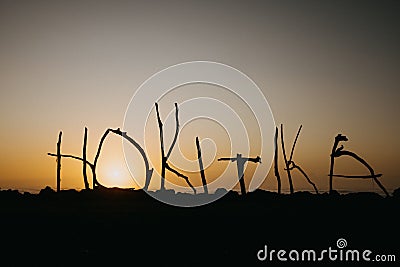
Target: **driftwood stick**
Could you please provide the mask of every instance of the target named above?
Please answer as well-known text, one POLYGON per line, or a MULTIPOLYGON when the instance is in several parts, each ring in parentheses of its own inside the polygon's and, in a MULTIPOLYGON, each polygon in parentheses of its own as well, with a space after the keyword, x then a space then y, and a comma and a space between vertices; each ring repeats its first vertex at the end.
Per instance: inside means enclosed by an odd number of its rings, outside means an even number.
POLYGON ((159 129, 160 146, 161 154, 161 183, 160 190, 165 190, 165 180, 166 164, 166 160, 164 148, 163 126, 163 124, 160 117, 158 103, 155 103, 157 118, 159 129))
MULTIPOLYGON (((101 138, 99 143, 97 151, 93 164, 95 170, 96 170, 98 160, 100 156, 101 150, 104 142, 110 131, 110 129, 107 129, 101 138)), ((97 175, 96 172, 94 172, 93 179, 93 188, 94 190, 96 186, 102 187, 106 187, 99 183, 97 179, 97 175)))
POLYGON ((355 153, 350 151, 344 150, 338 150, 334 155, 334 157, 339 157, 345 155, 352 157, 361 163, 373 174, 374 172, 373 168, 363 159, 360 157, 355 153))
POLYGON ((281 180, 279 171, 278 166, 278 146, 277 142, 278 136, 278 128, 277 126, 275 130, 274 143, 274 174, 277 180, 277 188, 278 194, 281 194, 281 180))
POLYGON ((169 157, 172 152, 173 149, 177 141, 178 136, 179 132, 180 125, 179 124, 179 120, 178 113, 179 111, 177 103, 175 103, 175 120, 176 124, 174 137, 169 149, 166 156, 166 160, 168 160, 169 157))
POLYGON ((334 153, 334 157, 339 157, 345 155, 352 157, 361 163, 369 170, 371 175, 370 175, 374 181, 382 190, 386 195, 387 196, 389 196, 389 194, 386 189, 382 184, 377 178, 378 177, 374 177, 375 175, 373 168, 363 159, 353 152, 341 149, 339 150, 338 150, 334 153))
POLYGON ((290 167, 289 164, 286 154, 284 140, 283 124, 281 124, 281 142, 284 159, 285 164, 288 178, 290 190, 290 193, 293 194, 294 192, 293 184, 291 175, 289 167, 290 167))
POLYGON ((59 133, 57 145, 57 175, 56 179, 57 183, 57 192, 60 192, 61 182, 61 147, 62 131, 59 132, 59 133))
MULTIPOLYGON (((80 161, 83 161, 83 158, 77 156, 66 154, 60 154, 60 157, 68 158, 72 158, 80 161)), ((47 153, 48 156, 57 157, 58 155, 54 153, 47 153)), ((88 161, 86 161, 87 165, 89 165, 89 167, 93 168, 93 164, 88 161)))
POLYGON ((348 178, 356 178, 354 179, 359 178, 364 179, 379 178, 383 175, 381 174, 374 174, 376 175, 371 176, 373 175, 332 175, 333 177, 348 178))
MULTIPOLYGON (((330 163, 329 182, 329 193, 332 193, 333 191, 333 178, 334 162, 335 154, 338 150, 337 147, 340 141, 348 141, 347 137, 341 134, 338 134, 335 138, 331 153, 330 158, 330 163)), ((338 149, 341 150, 343 149, 343 145, 342 147, 338 149)))
POLYGON ((195 194, 196 194, 196 190, 189 180, 188 177, 180 173, 174 169, 170 167, 168 163, 166 165, 166 169, 177 175, 179 177, 183 178, 186 182, 192 189, 194 193, 195 194))
POLYGON ((90 189, 86 171, 87 159, 87 127, 85 127, 84 132, 83 150, 82 156, 83 170, 83 177, 85 189, 90 189))
POLYGON ((145 184, 143 188, 144 190, 148 190, 148 189, 151 179, 153 172, 153 168, 150 168, 148 159, 144 150, 137 142, 125 133, 122 133, 122 137, 123 137, 127 140, 133 145, 134 145, 137 150, 138 150, 142 157, 144 162, 146 171, 145 184))
POLYGON ((203 163, 202 158, 201 148, 200 146, 199 139, 200 138, 196 137, 196 148, 197 146, 198 159, 200 171, 202 182, 205 194, 208 194, 208 190, 207 183, 205 175, 203 163))
POLYGON ((107 129, 101 138, 98 146, 97 152, 95 156, 95 158, 93 164, 96 168, 98 160, 99 159, 102 147, 105 140, 110 131, 110 129, 107 129))
MULTIPOLYGON (((73 155, 61 154, 60 153, 60 157, 76 159, 77 160, 83 161, 83 158, 78 157, 73 155)), ((89 165, 89 167, 90 167, 92 171, 92 175, 95 175, 95 169, 93 164, 88 161, 86 161, 87 165, 89 165)), ((57 157, 57 154, 52 153, 48 153, 46 154, 53 157, 57 157)))
POLYGON ((315 184, 311 180, 305 172, 301 167, 297 165, 292 161, 293 168, 294 168, 300 171, 304 177, 305 177, 308 182, 308 183, 312 185, 317 195, 318 194, 319 194, 318 190, 315 184))
POLYGON ((293 144, 292 147, 289 159, 289 162, 292 161, 294 151, 299 135, 302 128, 302 125, 300 125, 300 126, 297 133, 293 144))
POLYGON ((145 165, 146 175, 145 180, 145 184, 143 188, 144 190, 148 190, 148 187, 150 183, 153 172, 153 168, 150 169, 148 159, 144 150, 138 143, 125 132, 122 132, 119 127, 118 129, 111 129, 109 130, 115 134, 119 135, 124 138, 129 142, 138 150, 142 157, 145 165))

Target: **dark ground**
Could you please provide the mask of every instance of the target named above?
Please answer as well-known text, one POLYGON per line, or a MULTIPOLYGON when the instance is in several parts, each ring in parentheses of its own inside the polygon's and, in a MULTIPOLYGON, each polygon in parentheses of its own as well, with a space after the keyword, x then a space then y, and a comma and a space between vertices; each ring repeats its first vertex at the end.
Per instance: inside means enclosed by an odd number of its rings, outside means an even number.
MULTIPOLYGON (((182 208, 170 206, 157 201, 143 192, 117 189, 91 191, 63 191, 57 194, 49 190, 42 190, 40 194, 22 194, 17 191, 0 191, 0 229, 1 233, 0 266, 16 265, 20 266, 65 265, 92 265, 96 264, 114 266, 124 265, 133 266, 148 265, 152 266, 195 265, 212 266, 219 265, 250 266, 254 265, 273 266, 284 266, 276 257, 272 263, 268 261, 260 262, 255 254, 267 244, 269 249, 278 249, 293 250, 312 249, 320 251, 329 247, 336 249, 336 241, 340 238, 347 239, 347 249, 371 250, 374 254, 395 254, 398 265, 400 258, 400 221, 399 216, 400 194, 399 190, 391 197, 385 198, 373 193, 357 193, 342 195, 316 195, 305 192, 299 192, 292 195, 283 195, 259 190, 242 197, 232 191, 217 201, 204 206, 192 208, 182 208)), ((394 264, 370 262, 369 266, 388 266, 394 264)), ((331 261, 326 260, 317 266, 332 265, 331 261)), ((354 262, 346 263, 355 267, 354 262)), ((301 265, 310 265, 309 261, 301 265)), ((341 265, 346 262, 334 262, 341 265)))

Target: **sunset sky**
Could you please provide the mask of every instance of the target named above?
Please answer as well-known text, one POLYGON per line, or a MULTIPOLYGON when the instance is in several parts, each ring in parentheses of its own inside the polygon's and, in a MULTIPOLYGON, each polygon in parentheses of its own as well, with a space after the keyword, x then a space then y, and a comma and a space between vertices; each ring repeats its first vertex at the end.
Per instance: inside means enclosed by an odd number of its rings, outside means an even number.
MULTIPOLYGON (((303 168, 322 191, 328 189, 329 157, 334 138, 339 132, 350 138, 344 147, 355 152, 372 165, 377 173, 383 173, 382 182, 390 192, 400 186, 398 171, 400 146, 399 133, 400 59, 399 2, 392 1, 161 1, 157 4, 149 1, 0 1, 0 145, 0 188, 33 191, 49 185, 55 189, 56 159, 47 156, 47 152, 55 152, 58 132, 63 131, 62 152, 81 156, 84 126, 88 126, 88 158, 92 161, 101 136, 107 128, 122 128, 126 109, 135 91, 150 76, 172 65, 193 60, 215 61, 234 67, 249 76, 259 87, 268 101, 276 123, 285 125, 286 143, 290 147, 299 125, 303 125, 294 156, 295 162, 303 168)), ((108 186, 136 187, 125 165, 121 139, 111 135, 105 143, 98 167, 99 180, 108 186)), ((62 188, 83 188, 81 163, 70 159, 62 159, 62 188)), ((337 189, 359 191, 378 191, 378 187, 369 180, 337 180, 333 183, 337 189)), ((368 174, 367 170, 348 159, 339 158, 337 162, 337 174, 368 174)), ((189 127, 182 132, 180 141, 189 158, 196 155, 195 144, 191 148, 189 134, 196 135, 196 128, 189 127)), ((231 156, 221 154, 228 145, 223 132, 214 128, 217 156, 231 156)), ((299 190, 313 190, 300 175, 294 174, 294 187, 299 190)), ((150 142, 155 151, 151 157, 155 163, 154 168, 159 171, 158 138, 150 142)), ((276 182, 272 171, 261 188, 276 191, 276 182)), ((173 111, 172 98, 160 110, 165 115, 173 111)), ((219 165, 212 165, 207 173, 210 179, 219 172, 219 165)), ((284 190, 288 188, 281 160, 281 172, 284 190)), ((157 123, 153 110, 149 123, 157 123)))

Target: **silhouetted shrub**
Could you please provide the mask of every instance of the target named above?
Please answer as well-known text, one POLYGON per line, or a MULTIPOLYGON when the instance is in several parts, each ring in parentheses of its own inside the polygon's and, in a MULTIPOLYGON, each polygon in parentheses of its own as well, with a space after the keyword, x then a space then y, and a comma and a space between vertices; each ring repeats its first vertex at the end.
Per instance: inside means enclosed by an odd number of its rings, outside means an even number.
POLYGON ((398 188, 394 190, 393 193, 393 197, 398 198, 400 198, 400 188, 398 188))
POLYGON ((43 189, 41 189, 39 195, 42 196, 54 194, 55 192, 51 187, 47 186, 43 189))

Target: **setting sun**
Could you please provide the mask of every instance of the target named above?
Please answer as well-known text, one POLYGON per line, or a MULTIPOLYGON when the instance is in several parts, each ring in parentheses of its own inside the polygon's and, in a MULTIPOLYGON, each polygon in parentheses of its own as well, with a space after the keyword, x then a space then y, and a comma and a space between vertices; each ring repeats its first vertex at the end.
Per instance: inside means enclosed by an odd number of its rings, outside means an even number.
POLYGON ((103 177, 100 178, 105 186, 115 187, 130 188, 134 187, 134 185, 133 181, 130 177, 129 173, 123 165, 121 166, 118 164, 110 164, 109 166, 105 167, 105 171, 104 172, 103 177))

